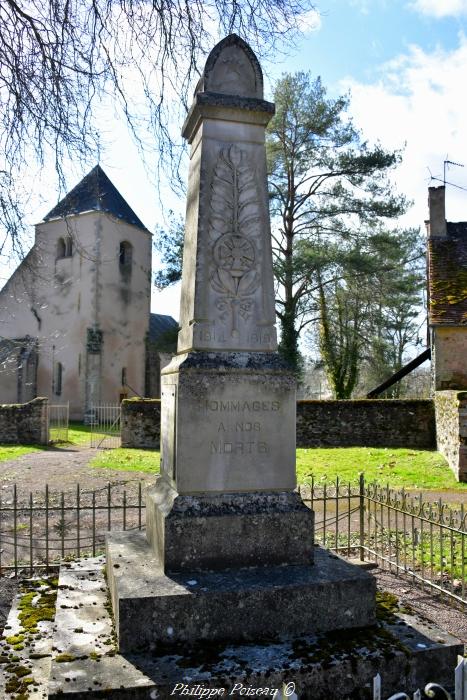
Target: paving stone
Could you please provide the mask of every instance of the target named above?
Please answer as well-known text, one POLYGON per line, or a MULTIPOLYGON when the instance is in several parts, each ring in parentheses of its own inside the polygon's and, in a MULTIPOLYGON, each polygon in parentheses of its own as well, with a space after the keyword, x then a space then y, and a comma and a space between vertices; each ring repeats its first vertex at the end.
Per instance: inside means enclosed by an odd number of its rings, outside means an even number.
MULTIPOLYGON (((389 616, 390 620, 370 627, 315 635, 307 635, 237 644, 213 642, 174 645, 142 654, 119 653, 115 645, 110 645, 102 656, 76 658, 67 662, 57 662, 57 651, 52 662, 49 692, 50 700, 90 700, 109 696, 114 700, 138 699, 159 700, 189 693, 200 698, 204 689, 225 689, 224 696, 244 697, 245 688, 278 689, 285 683, 294 682, 299 697, 320 700, 369 699, 372 679, 379 671, 383 681, 383 698, 402 689, 412 692, 430 681, 452 685, 457 655, 463 653, 463 644, 444 631, 411 615, 396 613, 389 616)), ((83 566, 78 566, 73 573, 68 568, 64 574, 70 590, 77 594, 81 590, 83 566)), ((60 634, 60 643, 64 651, 76 649, 76 636, 68 625, 68 635, 60 634)), ((110 611, 102 596, 95 615, 105 621, 106 629, 111 629, 110 611)), ((86 624, 85 605, 75 609, 76 625, 86 624)), ((95 584, 105 585, 104 574, 102 568, 95 584)), ((100 653, 101 639, 96 636, 95 644, 100 653)))

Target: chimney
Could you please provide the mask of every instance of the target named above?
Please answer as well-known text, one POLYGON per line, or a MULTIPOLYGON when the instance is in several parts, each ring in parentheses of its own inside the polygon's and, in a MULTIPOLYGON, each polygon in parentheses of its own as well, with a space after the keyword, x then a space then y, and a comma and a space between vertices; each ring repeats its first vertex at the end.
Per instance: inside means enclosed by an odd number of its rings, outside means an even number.
POLYGON ((447 233, 447 230, 445 214, 445 186, 440 186, 438 187, 429 187, 428 192, 429 220, 425 222, 427 227, 427 234, 429 238, 439 238, 446 237, 447 233))

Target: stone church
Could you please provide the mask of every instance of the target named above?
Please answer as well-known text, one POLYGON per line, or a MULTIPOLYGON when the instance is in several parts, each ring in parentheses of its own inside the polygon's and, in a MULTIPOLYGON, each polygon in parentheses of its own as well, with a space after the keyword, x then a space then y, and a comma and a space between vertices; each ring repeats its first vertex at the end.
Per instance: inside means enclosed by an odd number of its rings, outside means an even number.
POLYGON ((177 323, 169 316, 150 313, 151 280, 151 235, 98 164, 88 175, 51 210, 35 228, 34 246, 0 292, 0 403, 23 403, 37 396, 47 396, 50 403, 70 403, 70 418, 81 420, 94 403, 114 403, 131 396, 160 396, 160 362, 165 363, 173 346, 177 323))

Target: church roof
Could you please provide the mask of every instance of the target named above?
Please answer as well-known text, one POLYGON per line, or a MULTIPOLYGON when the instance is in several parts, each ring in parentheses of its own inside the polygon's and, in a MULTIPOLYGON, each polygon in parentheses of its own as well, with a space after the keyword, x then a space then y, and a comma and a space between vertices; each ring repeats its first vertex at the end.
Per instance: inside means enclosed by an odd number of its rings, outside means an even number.
POLYGON ((44 217, 44 221, 90 211, 104 211, 111 214, 117 218, 145 230, 147 229, 110 180, 101 167, 97 165, 44 217))
POLYGON ((171 331, 174 333, 178 327, 178 323, 173 317, 166 315, 151 313, 149 323, 149 339, 151 343, 157 343, 161 340, 164 340, 164 335, 171 331))
POLYGON ((467 325, 467 222, 461 222, 457 223, 447 222, 447 237, 428 238, 428 271, 430 303, 429 308, 429 319, 431 325, 467 325))

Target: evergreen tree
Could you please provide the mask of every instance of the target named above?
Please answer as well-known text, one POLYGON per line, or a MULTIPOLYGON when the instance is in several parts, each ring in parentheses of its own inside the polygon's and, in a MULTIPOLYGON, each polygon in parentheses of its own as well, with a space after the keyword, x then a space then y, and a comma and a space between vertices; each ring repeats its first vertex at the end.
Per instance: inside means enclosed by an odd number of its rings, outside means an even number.
POLYGON ((297 371, 300 367, 299 336, 316 318, 319 262, 316 258, 316 250, 321 255, 332 242, 359 239, 362 229, 382 218, 393 218, 404 212, 406 203, 403 197, 394 195, 387 173, 400 161, 400 154, 386 151, 380 146, 369 147, 346 115, 349 100, 347 96, 329 99, 319 77, 312 81, 310 74, 302 73, 284 75, 277 83, 274 94, 276 112, 267 129, 267 145, 275 275, 278 285, 277 312, 281 330, 281 352, 297 371))

